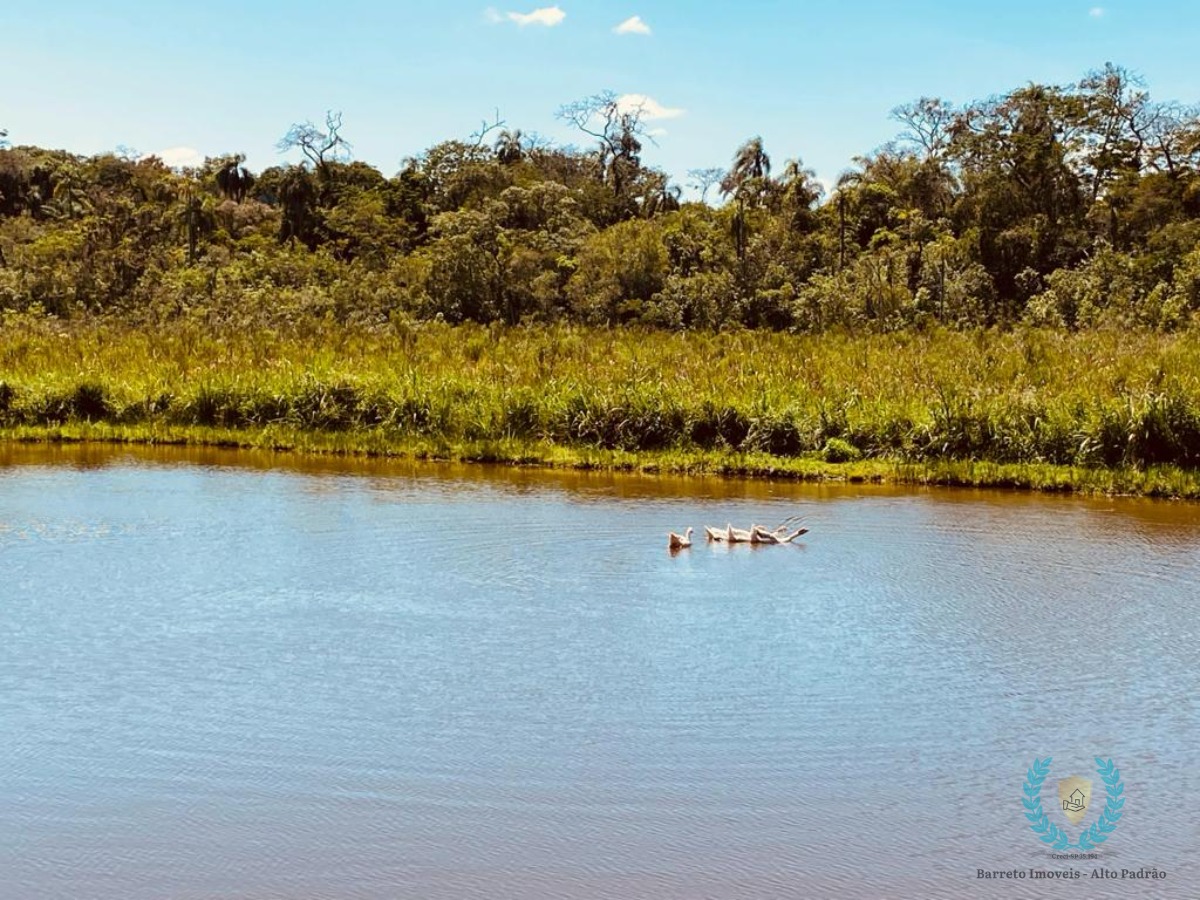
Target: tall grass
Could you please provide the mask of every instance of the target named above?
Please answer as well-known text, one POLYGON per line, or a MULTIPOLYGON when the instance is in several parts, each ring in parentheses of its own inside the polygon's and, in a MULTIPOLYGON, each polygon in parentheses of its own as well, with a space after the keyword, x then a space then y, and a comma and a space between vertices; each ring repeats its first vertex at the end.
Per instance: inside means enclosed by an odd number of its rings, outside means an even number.
POLYGON ((370 444, 420 440, 443 446, 487 442, 631 453, 705 453, 898 461, 909 464, 983 463, 1136 469, 1167 465, 1186 470, 1200 468, 1200 336, 1098 331, 1075 334, 1048 331, 911 333, 864 336, 792 336, 760 332, 693 334, 551 327, 506 329, 432 324, 375 332, 321 326, 302 331, 216 332, 196 323, 145 329, 107 323, 67 324, 31 317, 9 318, 0 329, 0 426, 9 430, 95 422, 124 427, 202 427, 238 430, 272 428, 303 432, 370 434, 370 444))

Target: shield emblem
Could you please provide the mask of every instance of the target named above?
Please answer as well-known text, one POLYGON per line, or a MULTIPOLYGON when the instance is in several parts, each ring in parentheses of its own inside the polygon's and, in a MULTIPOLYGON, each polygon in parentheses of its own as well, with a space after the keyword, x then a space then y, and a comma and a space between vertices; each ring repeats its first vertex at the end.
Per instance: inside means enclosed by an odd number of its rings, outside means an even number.
POLYGON ((1064 815, 1073 826, 1078 826, 1085 815, 1090 804, 1092 791, 1092 782, 1080 776, 1071 776, 1058 781, 1058 795, 1064 815))

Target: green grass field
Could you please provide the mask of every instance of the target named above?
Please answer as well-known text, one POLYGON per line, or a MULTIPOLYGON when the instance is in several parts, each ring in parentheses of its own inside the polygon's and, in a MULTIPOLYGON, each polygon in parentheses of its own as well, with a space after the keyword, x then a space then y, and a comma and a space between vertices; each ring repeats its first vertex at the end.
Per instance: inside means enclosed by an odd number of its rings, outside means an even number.
POLYGON ((708 334, 542 327, 511 329, 422 325, 369 333, 323 324, 286 333, 215 331, 201 323, 150 328, 8 316, 0 330, 0 437, 21 440, 98 440, 205 443, 528 463, 807 478, 846 478, 1200 497, 1200 336, 1100 331, 939 332, 867 336, 793 336, 762 332, 708 334))

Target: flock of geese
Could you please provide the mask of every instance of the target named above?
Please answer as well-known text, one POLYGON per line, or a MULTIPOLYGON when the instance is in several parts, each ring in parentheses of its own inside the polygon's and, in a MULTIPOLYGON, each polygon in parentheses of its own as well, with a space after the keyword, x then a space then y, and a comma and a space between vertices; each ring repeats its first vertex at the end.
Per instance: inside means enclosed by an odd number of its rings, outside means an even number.
MULTIPOLYGON (((805 527, 797 527, 793 530, 789 530, 797 524, 797 519, 793 518, 784 521, 772 531, 760 525, 751 525, 749 530, 735 528, 730 522, 724 529, 704 526, 707 542, 766 544, 786 544, 807 533, 809 529, 805 527)), ((691 547, 694 529, 689 526, 682 535, 671 531, 668 535, 668 545, 670 550, 675 551, 691 547)))

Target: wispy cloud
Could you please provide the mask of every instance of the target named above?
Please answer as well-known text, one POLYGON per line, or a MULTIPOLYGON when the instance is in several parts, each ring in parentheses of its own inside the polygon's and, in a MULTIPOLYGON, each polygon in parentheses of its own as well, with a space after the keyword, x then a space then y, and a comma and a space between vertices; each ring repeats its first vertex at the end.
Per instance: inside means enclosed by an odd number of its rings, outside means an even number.
POLYGON ((507 18, 522 27, 530 25, 538 25, 548 27, 553 27, 562 23, 567 14, 558 6, 535 9, 529 13, 507 12, 507 18))
POLYGON ((649 35, 652 33, 651 29, 638 15, 634 15, 613 28, 614 33, 623 35, 628 34, 649 35))
POLYGON ((183 146, 178 146, 164 149, 148 155, 142 158, 147 158, 151 156, 159 158, 163 163, 172 168, 195 167, 202 165, 204 161, 204 155, 194 148, 183 146))
POLYGON ((1096 6, 1089 9, 1089 16, 1093 18, 1102 18, 1106 13, 1106 9, 1102 7, 1096 6))
POLYGON ((504 15, 494 7, 489 7, 485 9, 483 14, 484 20, 491 24, 498 24, 505 21, 504 15))
POLYGON ((622 95, 617 99, 618 109, 622 112, 631 112, 640 111, 642 119, 649 121, 653 120, 677 118, 685 114, 686 110, 679 108, 672 108, 664 106, 655 99, 647 95, 630 93, 622 95))

